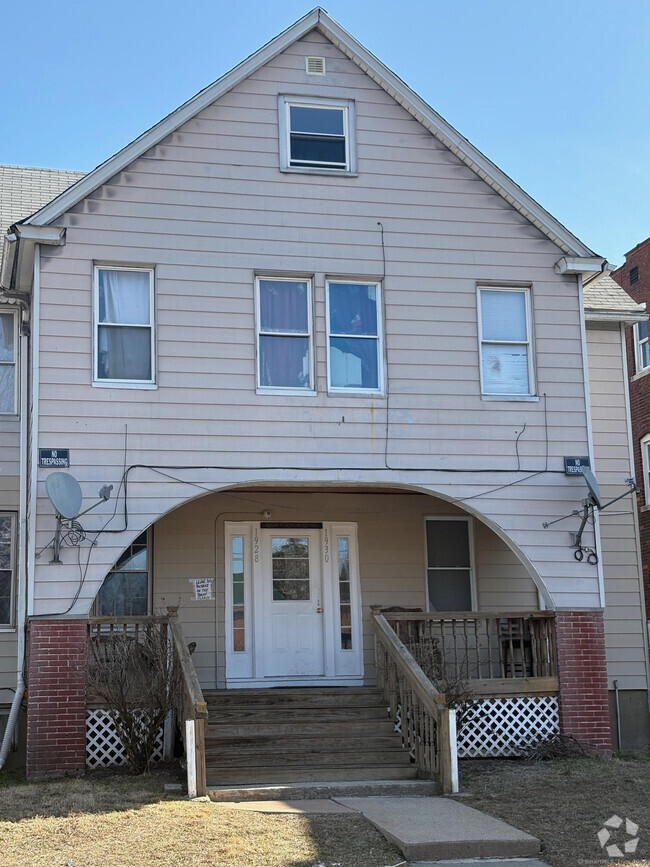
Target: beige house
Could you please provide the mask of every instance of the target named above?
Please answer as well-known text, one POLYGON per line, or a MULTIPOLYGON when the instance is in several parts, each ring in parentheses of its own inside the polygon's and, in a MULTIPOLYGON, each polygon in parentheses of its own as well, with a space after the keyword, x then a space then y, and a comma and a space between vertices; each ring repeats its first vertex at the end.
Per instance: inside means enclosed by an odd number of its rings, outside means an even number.
MULTIPOLYGON (((280 705, 319 695, 316 706, 365 708, 377 682, 386 691, 409 682, 400 649, 425 641, 445 670, 472 682, 479 703, 472 736, 459 731, 459 755, 516 754, 524 742, 562 730, 601 754, 612 747, 607 691, 616 692, 622 731, 629 745, 647 739, 647 658, 632 494, 601 513, 575 465, 588 457, 601 487, 600 505, 629 491, 631 471, 622 328, 646 315, 623 291, 595 280, 608 265, 534 201, 324 12, 317 8, 32 216, 13 227, 5 242, 4 297, 17 298, 30 321, 28 427, 23 450, 30 469, 22 484, 29 529, 21 543, 16 595, 24 594, 29 631, 27 759, 31 776, 84 768, 87 708, 80 673, 89 625, 95 630, 178 609, 173 631, 197 647, 186 667, 189 694, 206 698, 214 732, 238 701, 280 705), (45 485, 53 452, 66 456, 84 495, 80 512, 98 501, 98 489, 113 484, 112 496, 71 527, 57 518, 45 485), (501 746, 487 742, 497 728, 501 746)), ((404 759, 354 760, 270 770, 273 760, 208 744, 208 782, 405 775, 404 759)), ((426 711, 401 692, 391 706, 411 721, 426 711)), ((195 702, 186 722, 202 719, 195 702)))

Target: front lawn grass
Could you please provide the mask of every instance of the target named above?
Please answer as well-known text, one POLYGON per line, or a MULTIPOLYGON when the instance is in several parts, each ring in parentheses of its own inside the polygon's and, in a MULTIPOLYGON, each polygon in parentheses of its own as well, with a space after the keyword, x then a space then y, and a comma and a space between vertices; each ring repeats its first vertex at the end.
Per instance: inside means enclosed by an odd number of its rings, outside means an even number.
MULTIPOLYGON (((499 818, 541 839, 543 846, 542 858, 555 867, 584 867, 599 866, 650 867, 650 753, 637 753, 609 760, 585 758, 533 763, 520 760, 464 760, 460 762, 460 789, 474 796, 462 802, 499 818), (610 858, 600 846, 597 835, 604 822, 613 815, 628 818, 639 825, 639 843, 635 856, 610 858)), ((623 830, 613 833, 610 843, 622 844, 627 838, 623 830)))
POLYGON ((0 773, 0 864, 30 867, 142 867, 282 867, 387 867, 403 861, 398 852, 362 817, 346 815, 299 816, 258 814, 211 802, 189 801, 163 792, 164 778, 160 773, 137 778, 120 775, 26 784, 0 773))

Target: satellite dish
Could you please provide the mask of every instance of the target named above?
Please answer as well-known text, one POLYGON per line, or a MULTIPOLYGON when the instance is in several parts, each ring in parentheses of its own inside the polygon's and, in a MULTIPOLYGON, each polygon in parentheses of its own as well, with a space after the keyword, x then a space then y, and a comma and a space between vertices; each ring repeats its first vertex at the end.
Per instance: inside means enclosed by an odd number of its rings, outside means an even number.
POLYGON ((82 499, 82 492, 79 483, 73 475, 61 472, 50 473, 45 482, 46 490, 49 498, 58 514, 63 518, 70 519, 77 517, 81 509, 82 499))
POLYGON ((591 501, 599 510, 602 506, 602 502, 598 484, 593 473, 589 467, 583 466, 582 469, 582 474, 589 489, 591 501))

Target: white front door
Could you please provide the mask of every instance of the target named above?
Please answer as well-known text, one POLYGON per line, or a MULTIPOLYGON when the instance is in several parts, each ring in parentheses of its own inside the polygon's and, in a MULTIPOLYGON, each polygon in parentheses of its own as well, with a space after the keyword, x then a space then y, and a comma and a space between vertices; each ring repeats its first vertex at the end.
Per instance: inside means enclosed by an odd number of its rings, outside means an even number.
POLYGON ((270 526, 254 522, 225 522, 225 607, 226 683, 232 687, 330 684, 353 685, 363 683, 363 655, 361 604, 356 523, 331 523, 306 526, 291 522, 270 526))
POLYGON ((261 602, 262 644, 258 649, 257 672, 266 678, 291 678, 316 677, 324 675, 324 641, 321 556, 321 530, 270 530, 260 530, 260 542, 262 567, 256 589, 257 599, 261 602))

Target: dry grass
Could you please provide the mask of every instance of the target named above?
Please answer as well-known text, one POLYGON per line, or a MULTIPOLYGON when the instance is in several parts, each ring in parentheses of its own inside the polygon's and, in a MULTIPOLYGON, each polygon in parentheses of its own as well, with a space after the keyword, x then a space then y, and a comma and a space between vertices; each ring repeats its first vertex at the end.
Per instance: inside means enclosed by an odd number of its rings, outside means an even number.
MULTIPOLYGON (((594 759, 577 759, 532 763, 517 760, 507 761, 490 760, 461 762, 460 779, 461 791, 472 793, 473 797, 465 803, 504 820, 517 827, 540 838, 543 844, 543 857, 554 867, 604 867, 650 867, 650 754, 637 754, 627 759, 600 760, 594 759), (639 843, 635 860, 609 857, 601 848, 596 835, 605 821, 614 814, 629 818, 639 825, 639 843)), ((627 838, 621 833, 612 843, 622 842, 627 838)))
POLYGON ((344 815, 310 816, 255 814, 208 802, 190 802, 162 794, 164 779, 158 774, 137 778, 122 776, 26 784, 0 773, 0 864, 30 867, 158 867, 286 867, 334 867, 385 867, 399 863, 402 857, 362 817, 344 815))

